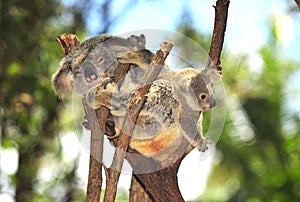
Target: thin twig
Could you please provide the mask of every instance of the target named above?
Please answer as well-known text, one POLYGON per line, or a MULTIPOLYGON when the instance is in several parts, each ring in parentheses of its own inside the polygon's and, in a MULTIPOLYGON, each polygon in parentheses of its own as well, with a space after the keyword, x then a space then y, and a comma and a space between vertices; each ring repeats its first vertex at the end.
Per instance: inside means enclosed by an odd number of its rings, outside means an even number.
POLYGON ((134 96, 132 100, 135 100, 129 104, 128 111, 127 115, 126 115, 123 127, 123 131, 126 131, 127 134, 121 132, 117 146, 115 152, 112 164, 108 170, 108 176, 104 198, 105 202, 112 202, 115 200, 117 188, 117 185, 126 153, 131 137, 138 115, 141 110, 144 103, 146 99, 146 95, 150 87, 150 84, 154 81, 161 70, 164 62, 170 51, 173 46, 173 44, 164 41, 161 45, 160 50, 158 50, 152 60, 149 68, 153 70, 144 84, 137 92, 134 96))
POLYGON ((295 3, 297 4, 299 11, 300 9, 300 0, 295 0, 295 3))
POLYGON ((90 154, 89 170, 88 181, 87 190, 86 201, 89 202, 99 202, 101 193, 102 181, 102 170, 103 148, 103 138, 104 140, 103 131, 100 127, 94 110, 87 105, 85 101, 85 96, 83 99, 83 105, 87 119, 88 119, 89 126, 91 130, 90 154))

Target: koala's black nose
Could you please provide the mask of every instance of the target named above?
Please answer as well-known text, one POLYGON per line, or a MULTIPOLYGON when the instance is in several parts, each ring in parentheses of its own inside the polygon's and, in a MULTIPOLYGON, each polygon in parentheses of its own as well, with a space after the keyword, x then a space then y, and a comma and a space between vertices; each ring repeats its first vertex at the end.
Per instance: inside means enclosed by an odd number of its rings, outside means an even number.
POLYGON ((210 99, 210 108, 212 108, 216 106, 216 102, 214 98, 212 96, 210 99))

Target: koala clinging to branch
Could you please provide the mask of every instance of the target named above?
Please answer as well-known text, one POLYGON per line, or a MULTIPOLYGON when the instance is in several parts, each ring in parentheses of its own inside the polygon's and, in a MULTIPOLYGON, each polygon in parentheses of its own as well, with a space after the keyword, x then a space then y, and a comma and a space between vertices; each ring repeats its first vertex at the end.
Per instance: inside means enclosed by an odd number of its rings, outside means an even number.
POLYGON ((146 57, 149 61, 145 61, 146 63, 151 61, 151 52, 145 49, 145 38, 143 35, 139 36, 132 36, 126 39, 106 34, 103 34, 87 40, 82 43, 61 59, 58 70, 52 77, 52 81, 55 92, 59 97, 63 97, 66 91, 74 88, 77 93, 84 95, 92 87, 96 85, 105 78, 112 76, 114 71, 118 65, 117 56, 125 53, 129 51, 134 51, 139 50, 145 55, 150 55, 146 57))
MULTIPOLYGON (((109 108, 115 123, 110 120, 108 126, 107 132, 119 134, 119 131, 123 129, 124 116, 130 99, 139 87, 145 75, 150 71, 149 65, 154 54, 145 48, 145 39, 143 35, 139 36, 132 36, 127 39, 105 35, 100 36, 89 39, 73 50, 61 60, 60 69, 53 75, 53 85, 57 94, 62 97, 65 90, 74 87, 75 91, 82 95, 87 94, 87 101, 90 106, 96 109, 101 106, 105 106, 109 108), (132 64, 129 71, 120 83, 114 83, 113 74, 119 63, 125 63, 132 64)), ((207 149, 207 140, 202 136, 201 127, 197 124, 199 117, 199 113, 215 106, 215 101, 213 97, 212 84, 219 75, 217 71, 212 70, 200 72, 194 69, 187 69, 176 72, 170 71, 167 66, 164 66, 156 81, 155 80, 151 86, 145 103, 137 121, 130 144, 130 147, 147 156, 162 158, 167 158, 168 153, 172 153, 179 144, 183 136, 194 146, 199 150, 203 151, 207 149)))
MULTIPOLYGON (((101 82, 105 82, 110 80, 119 64, 118 60, 120 56, 125 54, 127 52, 131 53, 136 51, 138 55, 143 55, 142 59, 144 63, 150 63, 153 56, 153 53, 145 48, 145 39, 144 35, 137 36, 133 35, 126 39, 106 34, 102 34, 98 36, 93 37, 74 47, 72 49, 68 48, 67 55, 61 59, 57 72, 52 75, 52 83, 55 93, 61 98, 63 98, 67 91, 75 90, 75 92, 81 95, 85 95, 89 89, 101 82)), ((111 115, 106 123, 107 127, 107 130, 103 132, 109 136, 113 136, 115 132, 114 125, 111 115)), ((131 67, 136 73, 136 75, 141 75, 141 71, 132 64, 131 67)), ((89 125, 84 122, 85 128, 89 125)))

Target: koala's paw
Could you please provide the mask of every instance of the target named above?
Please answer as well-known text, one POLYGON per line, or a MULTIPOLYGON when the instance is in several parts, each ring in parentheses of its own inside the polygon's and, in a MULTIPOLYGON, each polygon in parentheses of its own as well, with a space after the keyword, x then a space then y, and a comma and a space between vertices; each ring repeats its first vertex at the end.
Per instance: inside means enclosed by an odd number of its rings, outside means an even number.
POLYGON ((113 82, 115 81, 114 77, 110 76, 112 77, 107 77, 102 80, 97 87, 102 89, 106 89, 109 84, 113 85, 114 87, 114 83, 113 82))
POLYGON ((204 152, 207 150, 208 150, 208 145, 212 143, 211 142, 209 138, 207 137, 202 137, 199 142, 198 140, 194 146, 199 150, 199 151, 204 152))
POLYGON ((105 78, 96 86, 92 88, 87 92, 86 97, 86 101, 89 106, 94 109, 96 109, 102 106, 104 106, 108 107, 111 103, 111 98, 113 90, 115 87, 114 78, 112 77, 108 77, 106 78, 105 78))

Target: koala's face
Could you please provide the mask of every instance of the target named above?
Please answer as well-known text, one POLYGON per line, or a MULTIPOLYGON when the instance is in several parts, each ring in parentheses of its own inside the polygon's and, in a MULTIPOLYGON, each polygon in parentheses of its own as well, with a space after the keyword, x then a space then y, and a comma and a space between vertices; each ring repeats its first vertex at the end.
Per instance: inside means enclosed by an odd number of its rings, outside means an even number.
POLYGON ((110 51, 104 47, 97 47, 90 53, 88 55, 83 62, 76 66, 73 70, 74 84, 74 88, 75 92, 81 95, 84 95, 91 88, 95 86, 99 83, 106 77, 112 75, 113 71, 116 69, 117 65, 117 61, 115 57, 114 56, 112 51, 110 51))
POLYGON ((108 48, 103 44, 99 44, 90 51, 84 51, 81 49, 75 49, 68 55, 63 58, 60 63, 60 67, 58 71, 52 76, 52 80, 54 89, 57 95, 62 98, 66 91, 74 89, 76 93, 82 95, 86 94, 88 90, 96 85, 102 81, 105 77, 112 76, 115 69, 117 68, 118 64, 117 58, 114 56, 116 52, 108 48))
POLYGON ((194 92, 197 99, 198 103, 197 103, 200 110, 200 111, 204 111, 205 110, 210 109, 216 106, 216 102, 213 95, 214 95, 213 90, 212 84, 210 79, 208 75, 202 72, 196 76, 192 79, 191 86, 194 92))
POLYGON ((60 61, 60 66, 57 72, 53 74, 52 81, 55 93, 62 98, 66 91, 74 89, 78 94, 83 95, 91 88, 101 82, 104 77, 113 76, 114 71, 117 67, 119 62, 117 60, 119 56, 128 51, 143 49, 145 48, 145 39, 144 35, 136 36, 133 35, 128 38, 115 37, 104 34, 92 38, 85 41, 75 48, 60 61))

